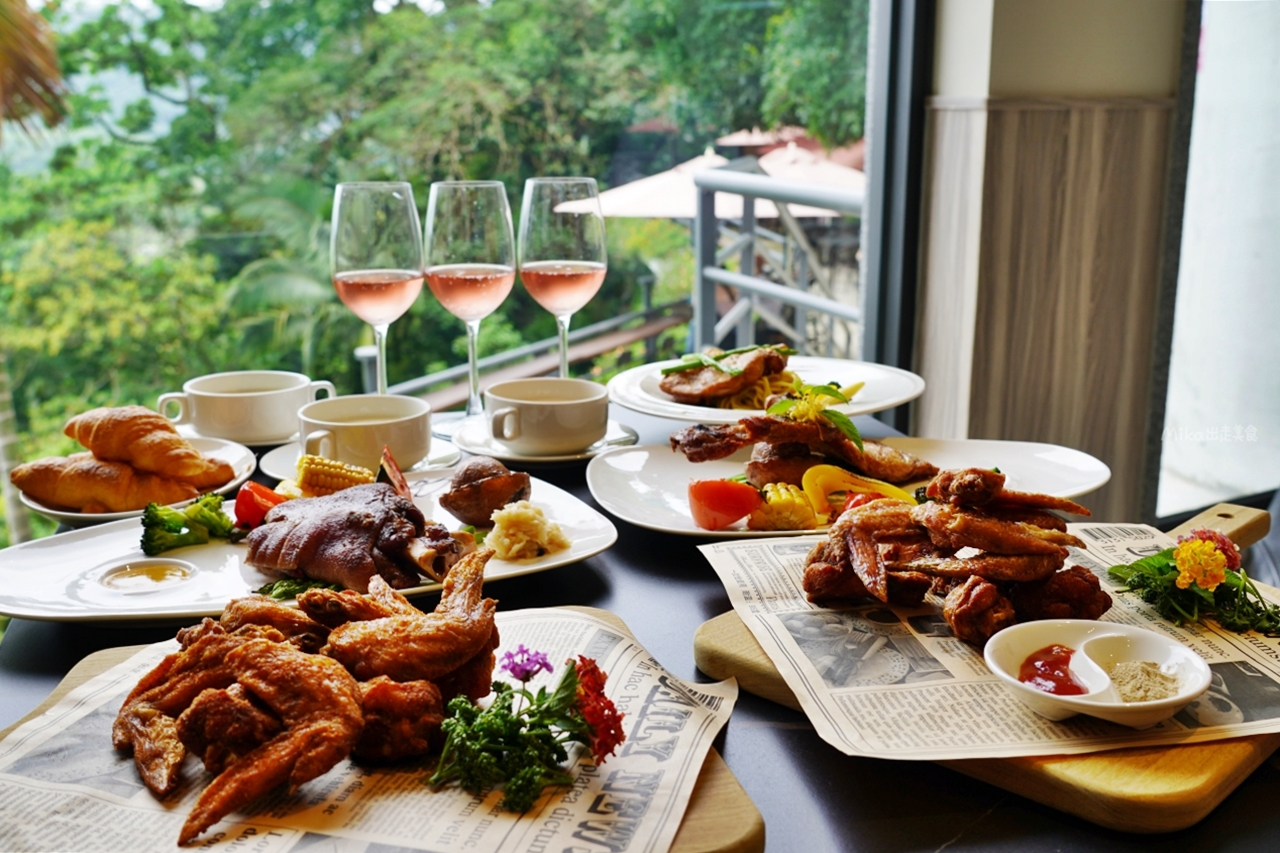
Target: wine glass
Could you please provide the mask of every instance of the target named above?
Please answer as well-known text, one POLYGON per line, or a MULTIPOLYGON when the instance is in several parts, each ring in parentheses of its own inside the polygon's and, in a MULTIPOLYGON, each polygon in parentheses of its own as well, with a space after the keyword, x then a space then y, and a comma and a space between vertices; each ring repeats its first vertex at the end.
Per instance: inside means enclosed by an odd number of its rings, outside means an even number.
POLYGON ((497 181, 458 181, 432 183, 425 219, 426 279, 432 292, 444 308, 466 324, 469 367, 469 394, 466 415, 471 416, 482 413, 477 362, 477 344, 480 322, 503 303, 515 281, 515 254, 512 222, 504 183, 497 181))
POLYGON ((356 182, 336 186, 331 228, 330 259, 334 287, 343 303, 358 317, 372 326, 377 350, 376 364, 377 394, 387 394, 386 365, 386 335, 390 324, 405 313, 420 293, 423 282, 422 232, 410 184, 403 182, 356 182))
POLYGON ((599 290, 607 270, 604 224, 595 179, 571 177, 567 178, 534 178, 526 181, 522 203, 519 249, 519 269, 522 283, 533 298, 556 317, 560 343, 560 376, 568 377, 568 331, 572 314, 586 305, 599 290))

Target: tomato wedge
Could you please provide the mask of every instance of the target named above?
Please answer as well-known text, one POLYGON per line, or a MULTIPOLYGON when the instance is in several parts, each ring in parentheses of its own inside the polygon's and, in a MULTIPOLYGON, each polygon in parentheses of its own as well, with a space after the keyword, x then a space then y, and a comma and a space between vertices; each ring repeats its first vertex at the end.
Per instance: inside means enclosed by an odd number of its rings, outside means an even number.
POLYGON ((246 480, 236 495, 235 510, 238 527, 253 529, 261 524, 268 511, 274 506, 286 500, 287 498, 256 482, 246 480))
POLYGON ((701 480, 689 482, 688 497, 693 518, 698 527, 708 530, 721 530, 747 516, 761 505, 763 500, 758 490, 749 484, 730 480, 701 480))

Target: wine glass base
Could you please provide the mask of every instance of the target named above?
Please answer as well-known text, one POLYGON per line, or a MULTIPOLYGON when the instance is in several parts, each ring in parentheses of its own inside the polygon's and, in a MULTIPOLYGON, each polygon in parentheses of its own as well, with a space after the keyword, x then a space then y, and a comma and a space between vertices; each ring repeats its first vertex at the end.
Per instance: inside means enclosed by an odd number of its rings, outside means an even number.
POLYGON ((447 440, 451 440, 462 425, 467 416, 465 412, 441 412, 443 413, 432 413, 431 426, 432 435, 447 440))

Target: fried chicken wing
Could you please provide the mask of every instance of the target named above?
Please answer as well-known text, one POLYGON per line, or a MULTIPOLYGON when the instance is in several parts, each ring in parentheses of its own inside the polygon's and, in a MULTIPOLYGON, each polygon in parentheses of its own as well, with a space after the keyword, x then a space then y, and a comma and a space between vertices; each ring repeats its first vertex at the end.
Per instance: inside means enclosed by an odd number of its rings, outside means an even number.
POLYGON ((944 618, 957 638, 980 647, 998 631, 1015 623, 1016 617, 1012 603, 1004 596, 996 585, 978 576, 972 576, 961 585, 951 590, 944 600, 943 612, 944 618))
POLYGON ((440 689, 431 681, 396 682, 385 676, 379 676, 369 681, 360 683, 364 721, 363 732, 352 753, 354 757, 367 761, 384 762, 426 754, 439 734, 444 717, 444 703, 440 689))
POLYGON ((254 639, 227 654, 226 664, 240 685, 279 718, 284 730, 229 765, 203 792, 180 831, 179 844, 187 844, 231 812, 281 784, 288 784, 290 791, 326 772, 349 754, 361 735, 363 724, 360 691, 356 682, 339 663, 320 655, 306 654, 287 644, 254 639))
POLYGON ((1065 545, 1084 547, 1083 543, 1072 535, 1017 522, 1005 521, 966 511, 945 503, 931 502, 913 508, 911 514, 913 519, 927 530, 937 546, 955 549, 970 547, 994 554, 1040 554, 1066 557, 1065 545))
MULTIPOLYGON (((203 633, 186 648, 167 657, 140 681, 125 699, 113 725, 113 747, 132 752, 140 775, 152 792, 162 795, 173 789, 185 752, 177 731, 176 719, 204 690, 228 688, 235 680, 235 672, 226 663, 227 656, 241 645, 255 639, 251 634, 228 634, 212 620, 205 619, 203 633)), ((273 636, 283 643, 284 636, 272 630, 273 636)))
POLYGON ((489 641, 494 629, 495 600, 482 597, 483 568, 493 554, 492 548, 468 554, 452 568, 445 580, 440 603, 432 614, 396 615, 366 621, 348 622, 333 629, 322 653, 339 661, 362 681, 385 674, 397 681, 432 680, 453 671, 479 653, 489 641))
POLYGON ((1062 566, 1062 559, 1056 555, 1019 554, 1015 555, 980 554, 967 558, 934 556, 919 557, 907 563, 907 568, 939 576, 961 578, 976 576, 992 581, 1009 582, 1029 582, 1046 579, 1062 566))
POLYGON ((282 729, 281 720, 252 698, 242 685, 236 683, 225 689, 205 689, 176 720, 178 736, 188 752, 200 757, 209 773, 219 774, 249 752, 279 734, 282 729))
POLYGON ((303 651, 317 652, 327 639, 329 629, 311 618, 308 614, 264 595, 250 595, 231 601, 224 610, 219 621, 227 632, 231 633, 246 625, 259 625, 275 628, 291 643, 303 651))
POLYGON ((926 496, 934 500, 938 500, 957 506, 977 507, 989 503, 1003 488, 1006 478, 1003 473, 993 470, 974 468, 942 470, 926 486, 926 496))
POLYGON ((1101 589, 1099 578, 1083 566, 1069 566, 1038 582, 1017 585, 1011 589, 1010 597, 1019 621, 1066 618, 1075 619, 1099 619, 1113 604, 1110 594, 1101 589))
POLYGON ((330 589, 316 588, 303 591, 296 599, 300 609, 316 622, 334 628, 347 622, 372 620, 397 615, 420 615, 420 611, 379 577, 371 578, 369 593, 363 594, 350 590, 335 591, 330 589))

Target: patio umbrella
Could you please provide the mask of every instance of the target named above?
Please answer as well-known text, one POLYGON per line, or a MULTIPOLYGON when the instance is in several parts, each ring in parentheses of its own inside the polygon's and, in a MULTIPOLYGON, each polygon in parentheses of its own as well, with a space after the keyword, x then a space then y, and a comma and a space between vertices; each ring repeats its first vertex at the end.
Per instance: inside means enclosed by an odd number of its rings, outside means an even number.
MULTIPOLYGON (((821 157, 798 147, 799 155, 788 156, 788 148, 764 156, 771 157, 769 168, 765 168, 764 158, 745 157, 732 162, 710 150, 669 170, 630 182, 602 192, 599 197, 603 215, 609 217, 692 219, 696 217, 698 192, 693 176, 701 171, 718 168, 768 174, 781 178, 814 182, 857 189, 865 189, 865 175, 825 161, 833 171, 824 170, 812 161, 821 157), (813 159, 804 159, 805 154, 813 155, 813 159)), ((739 219, 742 214, 742 197, 731 193, 716 193, 716 215, 722 219, 739 219)), ((790 211, 797 217, 833 216, 831 210, 791 204, 790 211)), ((755 209, 757 218, 776 218, 778 213, 774 203, 757 198, 755 209)), ((579 212, 586 209, 580 202, 568 202, 558 208, 566 212, 579 212)))

